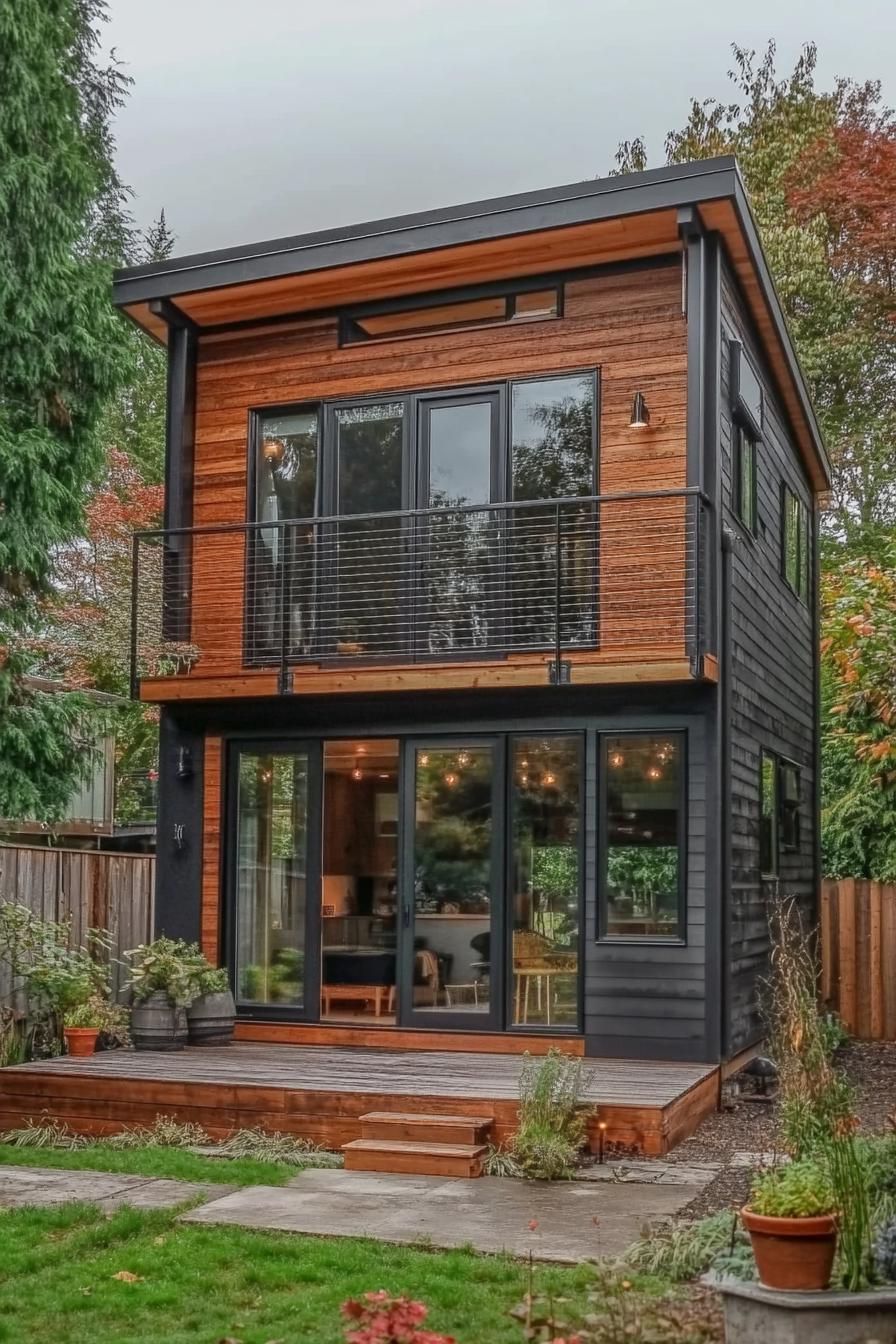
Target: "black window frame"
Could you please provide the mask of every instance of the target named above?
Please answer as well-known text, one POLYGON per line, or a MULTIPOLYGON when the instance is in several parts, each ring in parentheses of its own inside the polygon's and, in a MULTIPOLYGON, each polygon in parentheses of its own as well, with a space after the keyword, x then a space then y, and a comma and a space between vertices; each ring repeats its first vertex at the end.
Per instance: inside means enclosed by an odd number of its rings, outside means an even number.
POLYGON ((678 947, 687 946, 688 934, 689 794, 689 732, 685 727, 666 730, 661 728, 623 728, 599 730, 597 734, 597 796, 596 941, 604 945, 642 947, 649 946, 678 947), (624 737, 654 737, 659 736, 674 738, 680 745, 680 759, 677 838, 679 855, 678 874, 678 935, 634 934, 623 935, 608 933, 607 873, 609 852, 608 837, 608 775, 607 752, 609 740, 624 737))
POLYGON ((759 808, 760 822, 759 845, 759 869, 762 880, 775 881, 781 876, 781 855, 800 853, 803 835, 802 820, 802 806, 804 795, 801 766, 790 758, 763 747, 760 751, 759 780, 759 808), (774 797, 771 812, 770 863, 764 863, 763 827, 766 820, 764 784, 766 761, 771 764, 774 797), (793 789, 785 788, 785 780, 789 774, 793 779, 793 789))
POLYGON ((735 471, 734 512, 744 529, 754 538, 758 532, 758 498, 757 475, 758 441, 744 425, 735 422, 735 444, 734 465, 735 471), (748 449, 750 455, 748 493, 745 497, 744 489, 744 458, 748 449))
POLYGON ((779 757, 778 762, 778 836, 780 853, 799 853, 802 839, 802 818, 801 807, 803 794, 801 769, 799 765, 786 757, 779 757), (785 787, 785 779, 789 772, 793 774, 794 780, 793 797, 785 787))
POLYGON ((340 311, 338 315, 337 341, 339 347, 432 337, 456 332, 504 325, 558 320, 564 316, 565 294, 565 281, 548 275, 511 281, 452 288, 353 305, 340 311), (429 310, 460 305, 490 298, 504 298, 504 315, 471 320, 440 326, 426 325, 393 333, 371 335, 363 330, 357 319, 394 313, 425 313, 429 310), (556 293, 556 311, 548 314, 516 314, 516 300, 520 295, 551 290, 556 293))
POLYGON ((759 784, 759 855, 758 862, 761 878, 774 880, 778 877, 780 865, 779 826, 779 792, 778 759, 775 753, 763 748, 760 751, 758 780, 759 784), (765 786, 766 762, 770 763, 774 795, 768 820, 770 827, 768 863, 764 862, 764 850, 763 829, 766 821, 765 798, 765 786))
POLYGON ((781 521, 780 534, 781 556, 781 575, 786 585, 799 601, 808 606, 813 562, 808 506, 798 493, 786 481, 782 481, 781 492, 781 521), (796 552, 797 561, 795 579, 791 575, 789 562, 790 550, 788 542, 790 518, 795 516, 797 525, 796 552), (790 507, 795 505, 795 511, 790 507))
POLYGON ((497 454, 494 477, 495 503, 512 501, 512 399, 514 386, 582 377, 592 379, 592 479, 594 496, 600 492, 602 365, 596 364, 522 374, 500 379, 486 379, 471 383, 360 394, 354 397, 307 398, 293 403, 254 406, 248 411, 246 521, 250 526, 258 526, 257 458, 262 449, 262 425, 271 416, 313 411, 318 415, 318 453, 317 512, 324 516, 337 515, 336 473, 338 469, 335 432, 337 410, 368 404, 405 403, 404 424, 402 510, 417 507, 417 486, 422 449, 419 406, 432 401, 478 397, 487 392, 497 393, 499 404, 497 454))

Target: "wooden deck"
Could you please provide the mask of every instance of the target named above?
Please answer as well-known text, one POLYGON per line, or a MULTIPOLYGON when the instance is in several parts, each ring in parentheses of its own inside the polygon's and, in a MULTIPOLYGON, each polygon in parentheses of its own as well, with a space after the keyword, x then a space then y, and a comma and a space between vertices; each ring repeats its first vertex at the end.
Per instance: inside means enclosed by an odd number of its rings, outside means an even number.
MULTIPOLYGON (((151 1124, 160 1114, 200 1124, 213 1136, 223 1137, 236 1128, 255 1126, 295 1134, 334 1149, 361 1136, 360 1116, 371 1111, 478 1116, 493 1118, 495 1139, 505 1141, 516 1127, 519 1073, 524 1063, 519 1056, 452 1052, 239 1044, 230 1047, 191 1049, 175 1054, 107 1052, 85 1059, 63 1058, 0 1069, 0 1132, 48 1115, 82 1134, 106 1134, 132 1125, 151 1124)), ((592 1146, 596 1148, 599 1123, 606 1124, 605 1140, 651 1155, 661 1155, 690 1134, 717 1103, 718 1068, 687 1064, 587 1059, 585 1099, 597 1108, 589 1129, 592 1146)))

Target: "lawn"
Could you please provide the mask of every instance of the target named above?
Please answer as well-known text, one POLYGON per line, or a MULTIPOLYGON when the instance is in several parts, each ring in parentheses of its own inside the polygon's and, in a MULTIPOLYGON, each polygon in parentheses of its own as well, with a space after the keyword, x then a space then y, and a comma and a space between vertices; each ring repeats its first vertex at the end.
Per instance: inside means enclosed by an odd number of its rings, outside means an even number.
POLYGON ((157 1145, 146 1145, 139 1148, 118 1150, 101 1145, 73 1150, 44 1147, 14 1146, 0 1143, 0 1164, 101 1171, 200 1182, 224 1183, 242 1186, 251 1185, 282 1185, 300 1172, 300 1167, 286 1163, 244 1158, 230 1159, 201 1156, 179 1148, 157 1145))
MULTIPOLYGON (((347 1298, 380 1288, 424 1300, 432 1308, 427 1326, 456 1336, 459 1344, 522 1344, 522 1330, 507 1314, 525 1292, 527 1267, 503 1257, 484 1257, 461 1251, 437 1253, 358 1240, 332 1240, 222 1228, 179 1226, 171 1213, 146 1213, 126 1208, 110 1216, 80 1204, 53 1210, 25 1210, 0 1213, 0 1340, 5 1344, 148 1344, 216 1344, 223 1339, 247 1344, 339 1343, 344 1337, 338 1307, 347 1298), (137 1276, 135 1282, 114 1277, 122 1271, 137 1276)), ((581 1269, 536 1269, 537 1284, 545 1292, 579 1295, 592 1271, 581 1269)))

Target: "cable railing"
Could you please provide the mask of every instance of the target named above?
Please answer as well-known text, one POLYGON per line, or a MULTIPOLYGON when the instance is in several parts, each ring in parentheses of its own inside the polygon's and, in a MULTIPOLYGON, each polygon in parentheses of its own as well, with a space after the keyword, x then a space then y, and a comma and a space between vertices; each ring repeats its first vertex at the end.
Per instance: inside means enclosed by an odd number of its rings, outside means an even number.
POLYGON ((690 489, 468 506, 447 501, 431 509, 294 519, 142 533, 135 536, 132 648, 133 680, 244 668, 277 668, 283 690, 304 664, 400 664, 548 654, 553 679, 567 680, 569 659, 588 650, 628 657, 636 650, 676 650, 695 660, 703 651, 704 631, 702 583, 705 516, 703 497, 690 489))

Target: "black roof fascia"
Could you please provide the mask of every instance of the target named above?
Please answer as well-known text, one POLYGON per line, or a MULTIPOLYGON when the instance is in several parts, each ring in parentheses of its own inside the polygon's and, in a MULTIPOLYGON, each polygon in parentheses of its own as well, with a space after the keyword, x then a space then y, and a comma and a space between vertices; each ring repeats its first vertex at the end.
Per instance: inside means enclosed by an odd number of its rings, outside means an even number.
POLYGON ((830 478, 830 462, 766 259, 735 156, 720 157, 508 196, 155 262, 116 271, 112 299, 120 306, 320 270, 542 230, 728 199, 733 203, 804 414, 821 461, 830 478))
POLYGON ((119 306, 182 294, 425 251, 477 241, 670 208, 734 195, 739 174, 733 156, 601 179, 254 244, 182 257, 120 270, 115 274, 114 301, 119 306))

